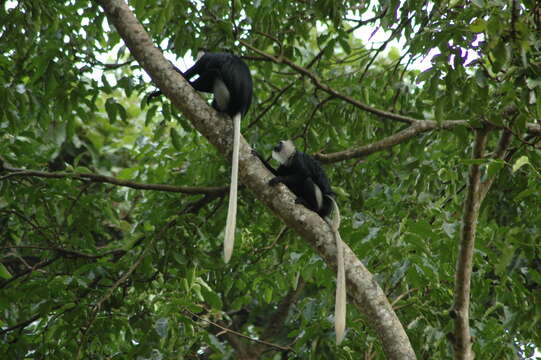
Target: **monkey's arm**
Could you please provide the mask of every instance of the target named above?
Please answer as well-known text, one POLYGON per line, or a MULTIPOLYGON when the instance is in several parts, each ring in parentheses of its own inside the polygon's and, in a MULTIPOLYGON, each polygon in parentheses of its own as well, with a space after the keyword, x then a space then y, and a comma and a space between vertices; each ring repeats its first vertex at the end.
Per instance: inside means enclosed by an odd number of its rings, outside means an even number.
POLYGON ((276 170, 254 149, 252 151, 252 155, 253 155, 259 158, 259 159, 272 174, 276 176, 278 175, 276 170))
MULTIPOLYGON (((157 90, 157 91, 152 92, 148 95, 147 100, 147 104, 148 104, 155 98, 162 95, 163 94, 161 90, 157 90)), ((185 76, 180 69, 179 69, 174 65, 171 63, 172 66, 174 70, 184 77, 186 78, 185 76)), ((189 80, 189 79, 190 78, 186 79, 189 80)))
POLYGON ((301 174, 292 174, 294 175, 277 176, 272 179, 269 181, 269 185, 273 186, 279 183, 282 183, 291 188, 299 185, 303 183, 305 177, 301 174))

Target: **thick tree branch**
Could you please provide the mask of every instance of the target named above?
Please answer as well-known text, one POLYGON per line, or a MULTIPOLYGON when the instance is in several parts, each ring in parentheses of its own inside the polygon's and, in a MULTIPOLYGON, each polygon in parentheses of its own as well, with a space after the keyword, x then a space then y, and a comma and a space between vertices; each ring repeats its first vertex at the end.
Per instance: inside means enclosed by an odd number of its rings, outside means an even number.
POLYGON ((331 163, 355 158, 364 157, 379 151, 390 148, 396 145, 406 141, 422 133, 427 132, 432 130, 449 129, 460 126, 469 126, 468 121, 444 121, 440 123, 433 121, 428 120, 424 121, 415 121, 408 127, 392 135, 373 143, 339 152, 327 154, 323 154, 319 153, 314 156, 322 163, 331 163))
POLYGON ((7 167, 2 168, 9 174, 0 177, 0 181, 4 180, 11 177, 29 177, 52 178, 70 178, 83 181, 89 181, 99 183, 105 183, 142 190, 150 190, 170 192, 189 194, 225 195, 230 187, 203 187, 181 186, 176 186, 164 184, 152 184, 140 183, 97 174, 87 173, 46 172, 7 167))
MULTIPOLYGON (((473 260, 473 254, 479 210, 481 204, 480 193, 480 176, 481 178, 480 164, 471 164, 469 171, 467 192, 465 197, 464 204, 460 247, 458 256, 455 280, 454 302, 452 313, 455 323, 453 347, 454 349, 454 359, 459 360, 473 360, 472 343, 469 326, 469 314, 470 294, 471 276, 473 260)), ((476 137, 473 150, 473 159, 482 159, 487 139, 488 130, 484 128, 476 130, 476 137)))
MULTIPOLYGON (((414 122, 406 128, 396 133, 385 138, 370 144, 357 147, 338 152, 325 154, 319 153, 313 155, 322 163, 332 163, 357 158, 361 158, 383 150, 391 148, 394 146, 409 140, 417 136, 422 133, 434 130, 450 130, 454 128, 462 126, 472 129, 473 127, 466 120, 454 120, 438 122, 431 120, 419 120, 414 122)), ((527 132, 532 135, 541 134, 541 126, 534 124, 527 124, 527 132)), ((513 133, 504 128, 505 141, 507 141, 507 147, 513 133)), ((494 158, 501 159, 503 155, 494 158)), ((499 147, 500 149, 503 144, 500 144, 499 147)))
MULTIPOLYGON (((232 123, 228 116, 219 114, 206 104, 203 100, 173 68, 153 44, 141 25, 135 18, 127 5, 122 0, 96 0, 104 9, 108 17, 126 43, 132 54, 150 76, 160 89, 191 122, 197 130, 209 140, 218 150, 229 158, 232 147, 232 123)), ((336 268, 336 249, 333 235, 328 225, 318 215, 295 203, 292 194, 282 185, 273 188, 267 185, 272 175, 252 152, 250 147, 241 135, 239 158, 239 177, 245 185, 289 227, 293 229, 309 243, 322 257, 330 267, 336 268)), ((344 246, 344 254, 346 266, 346 275, 349 293, 358 309, 368 318, 368 323, 373 326, 388 359, 398 359, 403 360, 414 359, 415 355, 405 331, 392 307, 374 278, 348 246, 344 246)))

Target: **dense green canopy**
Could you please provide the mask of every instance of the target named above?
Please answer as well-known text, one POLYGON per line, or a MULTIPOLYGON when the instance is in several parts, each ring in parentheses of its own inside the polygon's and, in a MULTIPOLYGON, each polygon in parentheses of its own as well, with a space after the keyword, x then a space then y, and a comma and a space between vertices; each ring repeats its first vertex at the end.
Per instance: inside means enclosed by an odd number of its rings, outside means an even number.
POLYGON ((535 0, 372 1, 294 0, 222 1, 129 0, 130 8, 153 42, 134 43, 129 37, 146 36, 134 30, 124 13, 112 11, 118 0, 9 0, 0 4, 0 353, 11 359, 384 359, 412 358, 411 348, 419 359, 470 359, 469 345, 477 359, 523 359, 532 357, 541 340, 541 5, 535 0), (194 94, 187 86, 173 87, 182 79, 150 52, 154 43, 182 71, 192 64, 199 51, 225 51, 237 54, 249 65, 254 81, 254 100, 241 128, 244 139, 266 157, 277 140, 292 138, 300 149, 315 156, 324 164, 342 213, 341 236, 354 253, 347 253, 348 300, 347 335, 340 347, 335 345, 333 321, 335 276, 333 247, 327 246, 328 230, 310 225, 320 220, 286 198, 284 189, 269 190, 265 184, 269 179, 255 157, 242 156, 235 251, 229 265, 222 262, 222 243, 226 214, 230 160, 227 149, 230 131, 222 131, 224 117, 185 99, 194 94), (167 95, 147 103, 147 95, 158 87, 167 95), (400 340, 405 331, 410 342, 400 340))

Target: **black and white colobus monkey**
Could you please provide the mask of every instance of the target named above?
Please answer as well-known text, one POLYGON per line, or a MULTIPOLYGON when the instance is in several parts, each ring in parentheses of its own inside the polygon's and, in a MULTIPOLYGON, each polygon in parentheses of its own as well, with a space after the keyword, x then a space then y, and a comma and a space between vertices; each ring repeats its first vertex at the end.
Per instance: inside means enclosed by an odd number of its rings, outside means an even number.
MULTIPOLYGON (((238 166, 241 118, 246 114, 251 104, 253 87, 251 75, 248 66, 237 56, 227 53, 206 53, 190 68, 184 73, 175 68, 192 86, 195 90, 214 94, 212 105, 217 111, 226 113, 233 118, 234 132, 229 202, 224 241, 224 259, 226 263, 230 260, 233 251, 236 222, 238 175, 238 166), (191 80, 195 75, 199 75, 195 80, 191 80)), ((149 99, 162 93, 158 91, 150 94, 149 99)))
POLYGON ((339 345, 345 336, 346 307, 346 296, 345 273, 342 239, 339 232, 340 220, 340 213, 327 177, 318 161, 309 155, 297 150, 291 140, 281 141, 273 148, 272 157, 281 164, 276 170, 258 154, 254 152, 275 177, 269 181, 270 186, 283 182, 297 197, 297 201, 318 214, 328 223, 332 230, 335 238, 337 250, 337 282, 335 304, 335 323, 336 341, 339 345), (329 216, 333 211, 335 215, 333 220, 329 216))

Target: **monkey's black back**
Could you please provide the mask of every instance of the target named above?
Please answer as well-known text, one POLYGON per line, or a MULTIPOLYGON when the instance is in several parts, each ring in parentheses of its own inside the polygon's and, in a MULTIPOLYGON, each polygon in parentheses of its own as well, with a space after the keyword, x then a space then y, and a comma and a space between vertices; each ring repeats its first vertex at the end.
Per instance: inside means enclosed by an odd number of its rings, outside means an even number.
POLYGON ((200 77, 189 83, 198 91, 213 93, 214 89, 215 80, 219 79, 223 81, 230 93, 230 100, 226 109, 222 110, 232 117, 240 112, 243 117, 250 107, 252 98, 252 80, 250 72, 246 64, 237 56, 227 53, 205 53, 194 65, 182 75, 188 80, 197 74, 200 77))
POLYGON ((320 216, 325 217, 329 215, 332 209, 332 202, 327 196, 335 197, 330 184, 330 183, 324 171, 319 162, 311 156, 300 151, 296 151, 295 154, 287 164, 280 165, 276 171, 276 175, 281 176, 293 177, 296 179, 286 184, 294 194, 304 201, 306 206, 320 215, 320 216), (320 209, 314 202, 314 189, 307 185, 312 183, 318 186, 323 196, 323 202, 320 209))

